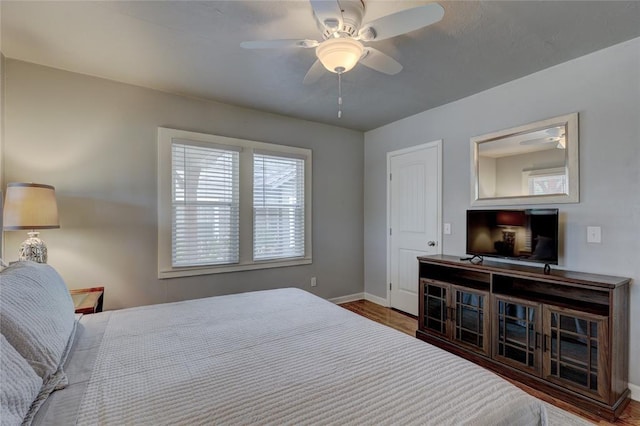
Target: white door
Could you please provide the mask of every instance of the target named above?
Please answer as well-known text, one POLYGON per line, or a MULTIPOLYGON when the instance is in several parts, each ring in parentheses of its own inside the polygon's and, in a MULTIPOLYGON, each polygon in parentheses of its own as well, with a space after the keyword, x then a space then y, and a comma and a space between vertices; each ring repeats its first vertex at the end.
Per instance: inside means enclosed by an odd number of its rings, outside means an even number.
POLYGON ((417 256, 441 253, 440 244, 441 157, 441 142, 440 141, 405 150, 388 153, 389 181, 388 207, 389 223, 388 265, 389 271, 389 302, 391 307, 418 316, 418 265, 417 256))

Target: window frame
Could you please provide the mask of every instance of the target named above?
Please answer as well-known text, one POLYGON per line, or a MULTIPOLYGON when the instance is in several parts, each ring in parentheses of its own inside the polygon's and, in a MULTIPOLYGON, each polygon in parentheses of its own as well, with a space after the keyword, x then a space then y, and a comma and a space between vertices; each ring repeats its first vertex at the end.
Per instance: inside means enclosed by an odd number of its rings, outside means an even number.
MULTIPOLYGON (((233 146, 227 145, 199 143, 195 141, 173 138, 171 144, 172 160, 171 158, 172 178, 172 194, 171 198, 172 218, 175 218, 175 207, 181 205, 197 209, 206 206, 217 206, 219 207, 227 205, 232 215, 231 219, 237 224, 236 231, 237 238, 233 240, 238 246, 231 246, 236 249, 226 253, 230 255, 224 261, 208 263, 196 263, 185 265, 176 265, 176 258, 172 256, 172 264, 176 268, 184 267, 218 265, 225 265, 236 264, 239 257, 239 202, 240 202, 239 177, 240 148, 233 146), (173 167, 175 164, 173 154, 177 153, 175 149, 176 145, 182 147, 210 150, 209 154, 214 154, 214 150, 221 151, 232 154, 236 158, 231 160, 231 166, 235 163, 235 167, 232 167, 231 192, 231 199, 226 202, 193 199, 189 200, 194 194, 186 188, 186 183, 196 184, 184 174, 185 187, 183 191, 183 201, 176 203, 175 196, 175 171, 173 167)), ((172 223, 172 237, 177 229, 176 224, 172 223)), ((198 186, 202 183, 212 183, 206 180, 197 182, 198 186)), ((172 240, 172 251, 176 251, 173 245, 176 242, 172 240)), ((187 158, 185 148, 184 155, 183 161, 187 158)), ((198 242, 191 240, 192 244, 198 242)), ((186 208, 186 213, 190 210, 186 208)), ((196 228, 200 225, 196 223, 196 228)), ((228 190, 231 188, 224 188, 228 190)))
POLYGON ((158 278, 162 279, 280 267, 312 264, 312 153, 310 149, 207 134, 162 127, 158 127, 158 147, 157 186, 158 192, 157 215, 158 249, 158 278), (239 189, 240 195, 239 262, 234 264, 173 267, 172 261, 172 143, 175 138, 180 143, 191 142, 195 145, 217 147, 226 146, 239 151, 239 189), (303 257, 295 258, 253 261, 253 157, 254 151, 261 153, 267 152, 273 155, 304 157, 304 206, 305 248, 303 257))
MULTIPOLYGON (((254 185, 252 188, 252 200, 255 204, 255 184, 256 176, 255 172, 256 160, 256 156, 265 156, 274 158, 289 160, 302 161, 303 177, 304 180, 304 170, 306 169, 305 158, 304 156, 287 153, 276 153, 271 151, 253 150, 252 155, 252 164, 254 168, 252 176, 252 181, 254 185)), ((254 262, 273 261, 280 259, 296 259, 304 257, 304 254, 301 256, 274 257, 270 259, 266 257, 262 259, 256 259, 256 243, 255 239, 256 235, 256 219, 258 209, 266 209, 270 208, 262 205, 258 207, 254 204, 252 204, 252 233, 253 237, 252 248, 252 256, 254 262)), ((303 235, 303 241, 306 234, 306 224, 304 220, 304 214, 307 206, 303 202, 301 206, 303 210, 303 218, 302 225, 305 232, 303 235)), ((287 209, 292 207, 292 205, 279 204, 277 208, 281 209, 283 208, 287 209)), ((306 189, 303 184, 302 193, 303 201, 306 201, 306 189)))

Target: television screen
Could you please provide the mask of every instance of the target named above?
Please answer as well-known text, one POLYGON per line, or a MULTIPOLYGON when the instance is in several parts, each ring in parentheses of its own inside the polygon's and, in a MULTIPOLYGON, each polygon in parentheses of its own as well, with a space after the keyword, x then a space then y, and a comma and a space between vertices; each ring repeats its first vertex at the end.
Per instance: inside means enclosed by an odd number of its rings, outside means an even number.
POLYGON ((472 255, 496 257, 550 264, 558 264, 558 209, 528 209, 524 210, 467 210, 467 253, 472 255))

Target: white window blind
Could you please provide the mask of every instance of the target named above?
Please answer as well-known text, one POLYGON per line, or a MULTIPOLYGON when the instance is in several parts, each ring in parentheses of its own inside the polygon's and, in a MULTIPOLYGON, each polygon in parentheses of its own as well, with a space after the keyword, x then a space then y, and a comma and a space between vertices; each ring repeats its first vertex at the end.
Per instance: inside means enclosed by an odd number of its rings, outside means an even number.
POLYGON ((172 266, 178 267, 228 264, 237 263, 239 259, 239 154, 236 150, 182 143, 173 141, 172 149, 172 266))
POLYGON ((555 169, 547 169, 531 171, 528 176, 528 195, 534 195, 566 194, 567 190, 567 186, 566 173, 564 168, 557 168, 555 169))
POLYGON ((253 170, 253 181, 254 239, 253 256, 254 260, 267 260, 303 257, 305 253, 305 204, 304 159, 266 154, 254 153, 253 170))

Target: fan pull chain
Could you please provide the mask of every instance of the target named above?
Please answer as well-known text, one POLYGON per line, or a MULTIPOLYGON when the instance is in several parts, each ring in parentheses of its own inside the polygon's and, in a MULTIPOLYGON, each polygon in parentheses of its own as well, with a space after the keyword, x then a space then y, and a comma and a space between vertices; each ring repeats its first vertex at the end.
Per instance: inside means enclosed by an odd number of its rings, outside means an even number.
POLYGON ((340 119, 342 115, 342 102, 341 83, 341 74, 343 74, 339 72, 338 74, 337 72, 338 78, 338 110, 337 117, 340 119))

